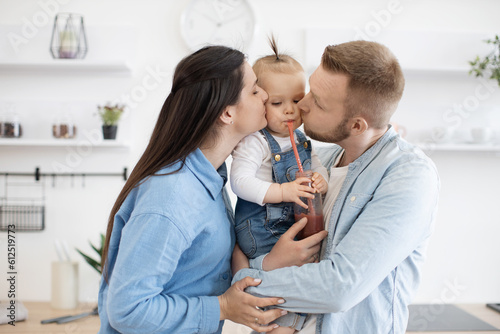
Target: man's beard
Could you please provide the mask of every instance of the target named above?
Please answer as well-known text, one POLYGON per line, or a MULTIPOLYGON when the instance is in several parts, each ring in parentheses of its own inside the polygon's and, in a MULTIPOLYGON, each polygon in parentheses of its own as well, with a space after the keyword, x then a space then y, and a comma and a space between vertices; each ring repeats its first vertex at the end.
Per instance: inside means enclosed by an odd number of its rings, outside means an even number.
POLYGON ((323 135, 316 133, 312 130, 304 123, 304 128, 306 135, 315 140, 323 142, 332 143, 338 143, 348 138, 350 134, 348 128, 347 129, 348 118, 344 118, 337 127, 333 130, 331 134, 323 135))

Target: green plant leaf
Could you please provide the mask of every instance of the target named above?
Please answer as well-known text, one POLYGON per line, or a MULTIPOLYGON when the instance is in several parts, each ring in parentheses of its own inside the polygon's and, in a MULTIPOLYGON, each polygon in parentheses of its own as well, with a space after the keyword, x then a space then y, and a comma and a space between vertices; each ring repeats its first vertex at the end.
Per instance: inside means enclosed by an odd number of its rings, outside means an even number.
POLYGON ((100 275, 101 273, 101 269, 100 260, 99 262, 85 254, 78 249, 76 249, 78 253, 79 253, 83 256, 87 263, 93 267, 100 275))
POLYGON ((125 106, 126 105, 120 105, 118 104, 114 105, 108 104, 104 106, 98 106, 98 114, 101 118, 102 121, 104 125, 116 125, 121 117, 122 113, 124 112, 125 106))
POLYGON ((76 249, 78 253, 79 253, 84 257, 85 261, 101 274, 102 274, 102 269, 101 264, 102 256, 105 240, 105 236, 101 232, 100 237, 100 247, 98 248, 89 241, 89 244, 94 251, 98 254, 98 259, 95 259, 89 256, 78 249, 76 249))
POLYGON ((101 250, 97 249, 94 245, 91 244, 92 249, 100 256, 102 255, 102 254, 101 250))
POLYGON ((490 74, 489 78, 497 81, 500 87, 500 39, 498 34, 496 34, 494 39, 488 39, 483 41, 489 44, 493 44, 495 49, 491 53, 481 58, 477 55, 474 60, 468 62, 471 68, 468 75, 475 75, 475 77, 482 77, 486 73, 487 75, 490 74))

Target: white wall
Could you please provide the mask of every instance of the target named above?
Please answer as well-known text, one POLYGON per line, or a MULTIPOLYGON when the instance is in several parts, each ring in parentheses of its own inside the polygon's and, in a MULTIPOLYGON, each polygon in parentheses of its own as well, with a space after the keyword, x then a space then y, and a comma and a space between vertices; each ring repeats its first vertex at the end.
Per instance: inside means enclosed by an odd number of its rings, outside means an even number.
MULTIPOLYGON (((106 25, 131 26, 135 32, 130 52, 135 71, 131 78, 111 77, 74 77, 69 88, 67 78, 35 74, 0 74, 0 101, 92 101, 105 102, 129 93, 138 86, 153 67, 163 73, 157 89, 148 90, 146 98, 129 111, 127 123, 132 125, 129 135, 133 142, 130 151, 115 151, 96 148, 75 165, 74 170, 86 172, 115 172, 126 166, 131 169, 145 147, 159 110, 169 90, 171 74, 177 62, 189 52, 180 37, 179 26, 181 12, 190 1, 129 0, 83 1, 60 1, 60 12, 75 12, 83 14, 89 27, 106 25)), ((500 300, 500 212, 498 202, 500 156, 489 153, 441 152, 431 151, 430 155, 438 167, 442 180, 440 208, 435 232, 430 245, 421 288, 416 298, 417 302, 491 302, 500 300)), ((460 1, 360 1, 354 2, 319 0, 303 1, 277 1, 251 0, 258 22, 255 40, 247 51, 251 60, 269 52, 265 36, 272 31, 276 34, 281 45, 302 62, 306 61, 306 29, 317 28, 362 31, 378 26, 382 31, 428 31, 493 34, 500 32, 500 3, 494 0, 460 1), (394 3, 398 9, 396 15, 382 16, 394 3)), ((80 179, 57 179, 55 188, 47 178, 47 200, 46 229, 42 232, 17 234, 18 295, 21 300, 50 300, 50 262, 57 259, 53 244, 55 238, 66 239, 71 246, 90 251, 87 241, 97 242, 99 233, 104 232, 108 213, 123 183, 119 178, 87 178, 83 188, 80 179)), ((407 77, 406 92, 394 120, 407 128, 410 140, 421 140, 423 133, 434 126, 451 126, 442 118, 446 111, 474 95, 478 82, 468 76, 432 74, 428 76, 416 73, 407 77)), ((32 171, 36 165, 49 173, 54 161, 66 161, 71 153, 67 148, 0 148, 0 171, 32 171)), ((488 124, 500 130, 500 94, 496 86, 494 92, 467 116, 461 118, 457 130, 466 133, 471 126, 488 124)), ((42 10, 40 4, 50 0, 30 1, 0 0, 0 26, 21 25, 42 10)), ((98 277, 72 250, 72 258, 80 260, 80 300, 85 301, 96 300, 98 277)), ((25 51, 40 44, 39 57, 48 57, 48 43, 43 40, 52 30, 49 22, 26 45, 25 51)), ((0 239, 0 267, 6 268, 6 235, 2 232, 0 239)), ((0 279, 0 299, 4 299, 5 279, 0 279)), ((17 56, 26 60, 33 56, 22 50, 17 56)), ((36 116, 45 119, 53 116, 43 113, 36 116)), ((433 50, 422 50, 423 57, 433 50)), ((0 49, 0 57, 9 51, 0 49)))

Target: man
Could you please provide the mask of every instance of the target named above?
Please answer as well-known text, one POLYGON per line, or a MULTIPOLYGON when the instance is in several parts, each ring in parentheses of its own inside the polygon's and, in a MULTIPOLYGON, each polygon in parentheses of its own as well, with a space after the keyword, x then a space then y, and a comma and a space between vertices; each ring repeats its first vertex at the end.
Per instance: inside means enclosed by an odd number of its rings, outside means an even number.
MULTIPOLYGON (((439 181, 435 166, 421 151, 399 137, 389 123, 403 93, 404 79, 401 68, 393 54, 384 46, 373 42, 355 41, 325 48, 319 68, 310 76, 310 91, 300 102, 306 134, 314 139, 339 145, 318 153, 330 173, 329 187, 324 203, 324 217, 328 236, 324 242, 320 262, 267 271, 252 269, 243 269, 237 273, 235 280, 248 276, 262 279, 262 284, 247 291, 260 296, 282 296, 286 301, 280 308, 317 315, 310 316, 300 333, 346 334, 389 333, 404 333, 407 325, 409 304, 419 285, 421 268, 427 243, 432 231, 438 201, 439 181)), ((274 250, 260 262, 267 269, 265 263, 270 263, 287 252, 274 250)))

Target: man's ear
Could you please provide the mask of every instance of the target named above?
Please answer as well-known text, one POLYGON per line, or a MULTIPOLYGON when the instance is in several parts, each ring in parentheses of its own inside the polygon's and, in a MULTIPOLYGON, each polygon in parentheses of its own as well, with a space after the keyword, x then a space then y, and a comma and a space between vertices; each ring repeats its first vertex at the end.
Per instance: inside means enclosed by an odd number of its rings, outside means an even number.
POLYGON ((234 123, 234 119, 235 111, 233 106, 227 106, 224 110, 220 116, 220 119, 223 124, 232 124, 234 123))
POLYGON ((368 128, 368 125, 365 119, 362 117, 356 116, 358 117, 353 117, 350 122, 350 126, 351 134, 354 136, 360 135, 365 132, 368 128))

